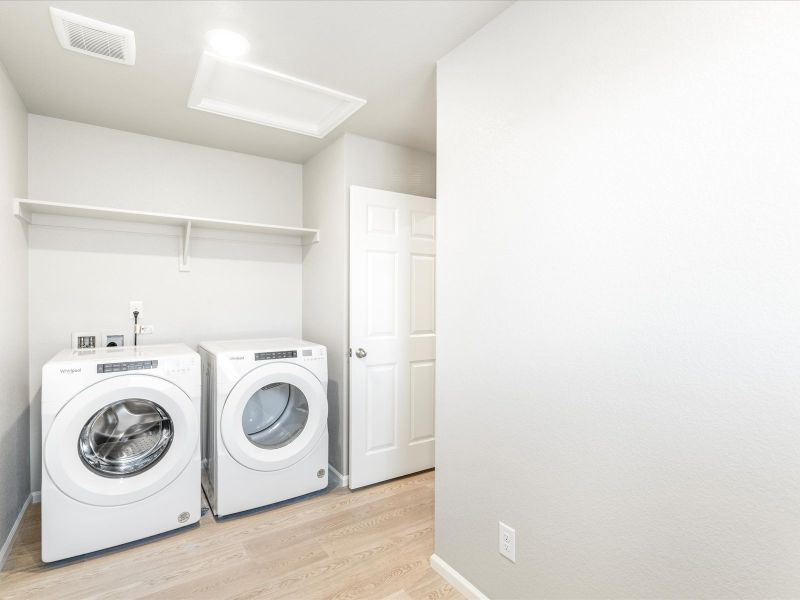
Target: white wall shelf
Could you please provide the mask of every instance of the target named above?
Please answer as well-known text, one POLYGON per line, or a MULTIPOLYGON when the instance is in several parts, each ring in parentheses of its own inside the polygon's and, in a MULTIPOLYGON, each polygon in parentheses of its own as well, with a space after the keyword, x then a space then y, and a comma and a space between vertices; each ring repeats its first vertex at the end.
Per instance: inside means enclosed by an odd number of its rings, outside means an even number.
POLYGON ((52 215, 73 218, 84 218, 160 225, 179 226, 182 230, 179 267, 181 271, 189 271, 189 253, 192 227, 208 230, 235 231, 293 238, 300 241, 303 246, 319 242, 319 230, 315 229, 197 217, 138 211, 16 198, 13 205, 14 215, 29 224, 38 225, 36 215, 52 215))

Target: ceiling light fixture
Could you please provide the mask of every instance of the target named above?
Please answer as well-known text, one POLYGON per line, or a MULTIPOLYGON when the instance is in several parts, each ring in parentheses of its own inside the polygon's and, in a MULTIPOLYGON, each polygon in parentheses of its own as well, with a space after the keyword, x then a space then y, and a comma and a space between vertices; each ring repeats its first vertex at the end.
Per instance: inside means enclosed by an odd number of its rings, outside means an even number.
POLYGON ((210 30, 206 35, 206 40, 213 51, 219 55, 230 58, 237 58, 246 54, 250 48, 250 44, 245 37, 232 31, 221 29, 210 30))

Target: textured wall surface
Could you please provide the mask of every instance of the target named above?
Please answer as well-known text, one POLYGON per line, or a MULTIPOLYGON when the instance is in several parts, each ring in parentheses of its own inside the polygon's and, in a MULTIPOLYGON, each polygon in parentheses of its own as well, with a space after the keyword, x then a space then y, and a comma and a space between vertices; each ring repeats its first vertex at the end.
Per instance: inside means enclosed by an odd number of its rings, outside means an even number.
POLYGON ((28 317, 28 254, 24 226, 12 214, 12 198, 26 195, 27 177, 27 111, 0 64, 0 283, 0 330, 3 336, 0 365, 0 548, 5 541, 10 530, 30 492, 29 461, 28 347, 27 327, 28 317))
POLYGON ((348 244, 344 208, 347 204, 347 191, 345 173, 345 138, 341 137, 303 165, 303 212, 306 226, 321 229, 320 242, 304 249, 303 272, 303 306, 302 325, 304 338, 326 346, 328 363, 328 390, 329 462, 341 474, 347 474, 346 371, 347 360, 344 348, 347 343, 347 309, 345 288, 348 276, 348 264, 342 249, 348 244))
POLYGON ((796 3, 624 3, 518 2, 441 61, 438 68, 438 300, 436 553, 491 598, 710 598, 800 597, 800 284, 800 143, 800 5, 796 3), (498 554, 498 519, 517 529, 516 565, 498 554))

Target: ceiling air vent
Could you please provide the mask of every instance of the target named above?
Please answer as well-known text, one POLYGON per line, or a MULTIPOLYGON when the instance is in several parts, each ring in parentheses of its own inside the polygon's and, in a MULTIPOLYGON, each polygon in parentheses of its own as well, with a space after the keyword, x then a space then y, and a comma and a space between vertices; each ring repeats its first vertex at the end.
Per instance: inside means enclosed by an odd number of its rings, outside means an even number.
POLYGON ((135 61, 135 40, 133 31, 86 17, 50 7, 51 16, 54 29, 59 41, 64 48, 70 50, 91 56, 124 64, 133 65, 135 61))

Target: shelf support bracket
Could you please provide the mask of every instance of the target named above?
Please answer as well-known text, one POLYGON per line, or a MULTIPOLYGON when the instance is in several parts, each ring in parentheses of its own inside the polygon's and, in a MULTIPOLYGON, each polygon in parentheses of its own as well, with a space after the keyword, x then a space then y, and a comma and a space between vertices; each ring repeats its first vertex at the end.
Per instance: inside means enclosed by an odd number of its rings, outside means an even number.
POLYGON ((190 247, 191 232, 192 222, 188 220, 185 224, 181 242, 179 262, 179 271, 184 272, 190 272, 190 257, 189 253, 190 247))
POLYGON ((14 215, 20 220, 25 223, 29 225, 33 225, 31 210, 23 208, 22 204, 20 203, 20 199, 15 198, 13 202, 13 206, 12 210, 14 215))

